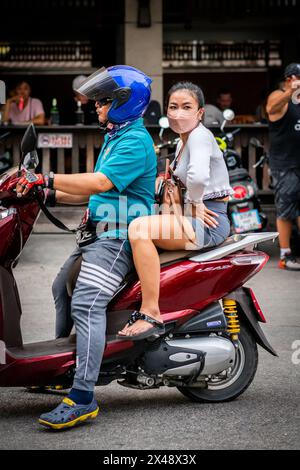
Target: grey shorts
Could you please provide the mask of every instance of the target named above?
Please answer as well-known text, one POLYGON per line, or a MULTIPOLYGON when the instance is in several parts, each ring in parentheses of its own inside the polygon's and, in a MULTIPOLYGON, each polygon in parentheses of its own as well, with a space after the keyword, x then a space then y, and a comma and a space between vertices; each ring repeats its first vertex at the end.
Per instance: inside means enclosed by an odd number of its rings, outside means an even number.
POLYGON ((216 228, 210 228, 204 227, 203 223, 195 217, 191 218, 191 222, 196 235, 196 242, 199 249, 209 247, 217 246, 224 242, 230 233, 230 223, 227 214, 227 202, 219 202, 207 200, 204 203, 206 207, 219 215, 217 220, 219 224, 216 228))
POLYGON ((292 220, 300 216, 300 168, 294 168, 296 169, 276 170, 271 170, 273 184, 275 195, 275 202, 277 217, 288 220, 292 220))

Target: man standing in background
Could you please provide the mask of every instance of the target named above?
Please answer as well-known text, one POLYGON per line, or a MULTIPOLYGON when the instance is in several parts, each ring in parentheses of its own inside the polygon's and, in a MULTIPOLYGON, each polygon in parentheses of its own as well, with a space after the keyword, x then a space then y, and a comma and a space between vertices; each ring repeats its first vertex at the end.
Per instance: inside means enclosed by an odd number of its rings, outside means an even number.
POLYGON ((277 229, 279 233, 280 255, 279 267, 283 269, 294 270, 300 270, 300 265, 292 254, 290 246, 290 241, 292 230, 293 222, 296 218, 300 228, 300 64, 292 63, 285 68, 283 88, 272 92, 268 98, 266 109, 269 121, 270 145, 270 166, 272 175, 275 194, 275 202, 277 214, 277 229))

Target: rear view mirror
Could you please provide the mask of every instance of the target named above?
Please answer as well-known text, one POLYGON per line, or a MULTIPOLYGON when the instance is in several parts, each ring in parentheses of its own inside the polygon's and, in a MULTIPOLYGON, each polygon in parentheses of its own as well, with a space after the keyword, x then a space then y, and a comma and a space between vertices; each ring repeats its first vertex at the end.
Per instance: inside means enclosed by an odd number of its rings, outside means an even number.
POLYGON ((21 148, 22 156, 26 155, 28 153, 33 152, 36 148, 37 137, 34 125, 31 123, 27 128, 21 142, 21 148))
POLYGON ((159 126, 164 129, 170 128, 169 127, 169 121, 167 117, 166 116, 162 116, 159 120, 159 126))
POLYGON ((235 114, 233 110, 229 109, 225 109, 223 113, 223 116, 226 121, 231 121, 235 118, 235 114))
POLYGON ((235 117, 235 115, 234 111, 228 108, 223 111, 223 116, 224 120, 221 126, 221 130, 223 133, 226 124, 228 121, 232 121, 235 117))
POLYGON ((166 116, 162 116, 159 120, 159 123, 158 121, 160 128, 159 137, 162 142, 163 140, 163 136, 164 130, 169 128, 169 121, 167 117, 166 116))
POLYGON ((22 160, 22 162, 21 167, 26 170, 29 171, 34 171, 37 166, 38 166, 39 162, 39 160, 37 152, 35 150, 31 152, 26 154, 22 160))

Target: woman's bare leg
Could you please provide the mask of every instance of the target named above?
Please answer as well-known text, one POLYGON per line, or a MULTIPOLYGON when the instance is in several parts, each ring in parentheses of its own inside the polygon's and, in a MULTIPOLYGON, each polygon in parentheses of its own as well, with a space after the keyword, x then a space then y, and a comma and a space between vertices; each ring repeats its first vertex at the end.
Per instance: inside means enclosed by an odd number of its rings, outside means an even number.
MULTIPOLYGON (((158 215, 156 216, 142 217, 134 220, 129 227, 129 237, 132 249, 135 266, 141 283, 142 301, 140 312, 145 314, 161 322, 159 306, 160 274, 160 263, 156 246, 168 250, 195 249, 195 245, 188 242, 185 233, 192 241, 195 237, 195 233, 189 221, 182 216, 180 223, 174 215, 158 215), (183 234, 182 223, 184 223, 185 234, 183 234)), ((131 335, 136 335, 152 328, 151 324, 143 320, 139 320, 131 326, 126 325, 125 328, 118 334, 131 335)))

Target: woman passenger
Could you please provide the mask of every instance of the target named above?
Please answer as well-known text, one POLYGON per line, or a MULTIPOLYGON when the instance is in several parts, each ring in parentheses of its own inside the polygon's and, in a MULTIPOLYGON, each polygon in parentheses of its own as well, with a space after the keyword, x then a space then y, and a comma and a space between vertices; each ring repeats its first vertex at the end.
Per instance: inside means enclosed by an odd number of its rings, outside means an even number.
MULTIPOLYGON (((232 190, 229 184, 229 177, 222 153, 217 144, 212 132, 202 124, 204 109, 204 98, 202 90, 195 84, 188 82, 181 82, 173 86, 168 93, 167 106, 167 114, 171 129, 180 136, 175 158, 171 168, 173 175, 181 181, 186 188, 184 200, 185 204, 184 215, 166 214, 141 217, 134 220, 129 227, 129 237, 132 249, 135 266, 141 283, 142 299, 140 311, 133 312, 128 322, 119 333, 120 338, 131 340, 143 339, 154 334, 163 334, 165 330, 160 313, 159 304, 160 276, 160 262, 157 248, 165 250, 198 250, 219 245, 228 237, 230 230, 230 224, 227 215, 227 202, 232 190)), ((157 186, 161 178, 157 177, 157 186)))

